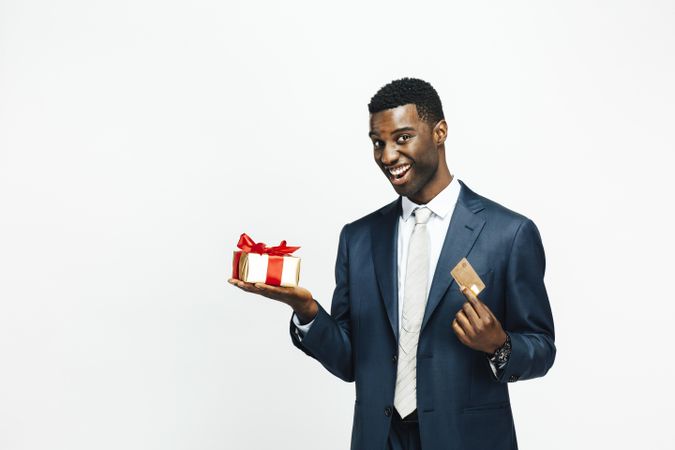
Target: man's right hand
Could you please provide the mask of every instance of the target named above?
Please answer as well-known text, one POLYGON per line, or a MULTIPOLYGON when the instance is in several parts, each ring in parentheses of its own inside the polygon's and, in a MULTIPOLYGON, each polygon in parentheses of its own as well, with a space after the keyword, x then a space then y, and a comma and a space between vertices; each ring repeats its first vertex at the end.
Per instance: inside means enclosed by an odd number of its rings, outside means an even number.
POLYGON ((293 309, 303 325, 309 322, 315 317, 318 312, 318 306, 311 293, 306 289, 299 286, 293 287, 288 287, 274 286, 263 283, 249 283, 233 278, 231 278, 227 281, 245 291, 261 295, 287 304, 293 309))

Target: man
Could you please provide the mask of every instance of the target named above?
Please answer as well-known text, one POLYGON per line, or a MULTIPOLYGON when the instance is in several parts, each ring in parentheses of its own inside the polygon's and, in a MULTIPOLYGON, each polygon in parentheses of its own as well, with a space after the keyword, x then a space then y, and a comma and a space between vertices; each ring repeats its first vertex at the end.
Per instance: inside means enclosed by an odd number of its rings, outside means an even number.
POLYGON ((381 450, 518 449, 507 383, 544 376, 553 364, 556 352, 553 319, 544 282, 545 256, 539 232, 532 220, 472 191, 464 182, 455 178, 447 167, 444 144, 448 129, 437 92, 427 81, 405 77, 383 86, 370 101, 370 131, 375 161, 399 196, 395 201, 341 228, 335 270, 336 285, 329 314, 305 288, 285 288, 229 280, 241 288, 289 304, 293 309, 289 328, 293 344, 342 380, 355 381, 356 393, 351 444, 352 450, 381 450), (486 286, 478 295, 455 283, 449 272, 466 256, 486 286))

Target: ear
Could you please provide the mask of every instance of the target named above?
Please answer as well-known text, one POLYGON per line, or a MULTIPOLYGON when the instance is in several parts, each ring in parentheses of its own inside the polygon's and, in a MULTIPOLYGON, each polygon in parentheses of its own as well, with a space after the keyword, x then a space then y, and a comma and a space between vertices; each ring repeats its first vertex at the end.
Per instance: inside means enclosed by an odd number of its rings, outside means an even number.
POLYGON ((432 131, 432 135, 436 146, 439 146, 445 142, 447 135, 448 127, 447 123, 444 119, 440 119, 435 125, 432 131))

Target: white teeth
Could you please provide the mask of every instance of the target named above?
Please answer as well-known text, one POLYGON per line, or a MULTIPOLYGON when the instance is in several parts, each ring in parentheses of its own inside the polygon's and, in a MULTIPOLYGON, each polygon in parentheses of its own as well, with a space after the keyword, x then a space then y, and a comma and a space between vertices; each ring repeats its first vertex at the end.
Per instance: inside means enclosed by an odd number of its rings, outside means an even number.
POLYGON ((410 165, 406 164, 408 165, 401 166, 393 169, 389 169, 389 172, 392 174, 397 176, 403 173, 409 169, 410 165))

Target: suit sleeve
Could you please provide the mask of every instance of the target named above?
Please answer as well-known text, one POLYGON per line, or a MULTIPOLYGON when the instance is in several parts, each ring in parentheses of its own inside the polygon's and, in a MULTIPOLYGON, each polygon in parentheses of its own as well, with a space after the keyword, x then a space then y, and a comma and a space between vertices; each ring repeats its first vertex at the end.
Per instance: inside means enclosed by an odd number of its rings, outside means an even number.
POLYGON ((341 379, 348 382, 354 381, 354 372, 352 355, 351 332, 351 325, 348 272, 348 225, 344 225, 340 233, 337 256, 335 266, 335 278, 336 286, 333 293, 330 315, 317 300, 318 312, 314 318, 308 331, 303 335, 290 317, 290 333, 293 344, 308 355, 317 360, 330 372, 341 379))
POLYGON ((503 328, 511 337, 511 353, 507 363, 498 372, 497 380, 501 382, 510 382, 544 376, 553 364, 556 353, 554 338, 554 326, 551 309, 544 282, 545 264, 545 255, 539 231, 532 220, 527 219, 520 224, 513 241, 509 258, 506 277, 506 304, 503 328))

